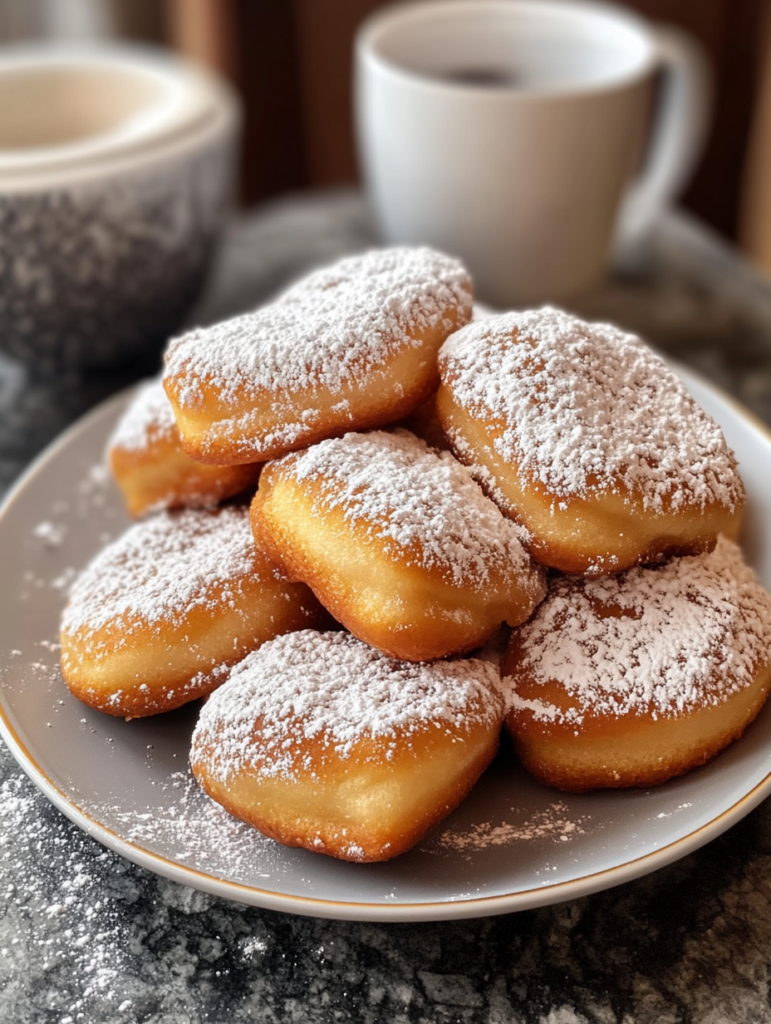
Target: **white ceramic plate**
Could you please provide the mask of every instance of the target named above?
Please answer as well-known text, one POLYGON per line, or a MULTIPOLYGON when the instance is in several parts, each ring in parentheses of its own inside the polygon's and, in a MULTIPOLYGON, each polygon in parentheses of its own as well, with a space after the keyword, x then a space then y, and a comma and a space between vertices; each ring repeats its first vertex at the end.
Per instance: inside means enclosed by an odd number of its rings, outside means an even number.
MULTIPOLYGON (((708 766, 653 790, 570 796, 544 789, 529 779, 504 751, 462 806, 413 851, 387 864, 353 865, 277 845, 226 814, 198 790, 187 771, 188 742, 198 708, 190 707, 156 718, 124 722, 90 710, 69 696, 58 669, 57 630, 68 582, 106 540, 117 535, 128 523, 120 501, 101 464, 105 439, 127 398, 118 396, 81 421, 40 458, 14 490, 0 515, 0 562, 3 582, 0 609, 0 728, 17 761, 49 799, 84 830, 129 859, 157 873, 229 899, 295 913, 348 919, 410 921, 484 916, 563 901, 628 881, 686 855, 742 818, 771 791, 771 703, 739 742, 708 766)), ((684 370, 683 377, 697 399, 721 424, 739 459, 750 499, 744 548, 767 588, 771 582, 771 436, 741 408, 684 370)))

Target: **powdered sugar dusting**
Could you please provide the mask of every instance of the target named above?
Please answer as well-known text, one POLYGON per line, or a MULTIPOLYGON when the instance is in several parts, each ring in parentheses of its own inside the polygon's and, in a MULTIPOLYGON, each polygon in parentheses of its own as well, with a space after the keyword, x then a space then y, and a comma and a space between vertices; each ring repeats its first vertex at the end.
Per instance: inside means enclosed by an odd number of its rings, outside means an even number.
POLYGON ((662 510, 717 503, 732 509, 744 499, 735 461, 718 426, 697 404, 669 368, 636 337, 607 324, 586 323, 562 311, 548 308, 508 314, 472 323, 447 339, 440 353, 440 372, 457 402, 472 414, 504 425, 493 446, 503 459, 518 466, 522 474, 539 481, 551 492, 562 498, 605 489, 639 498, 645 509, 662 510))
MULTIPOLYGON (((78 978, 77 997, 66 1004, 54 987, 37 989, 51 1001, 53 991, 58 1011, 43 1009, 50 1019, 71 1024, 96 1017, 88 1014, 89 1009, 103 1007, 113 989, 130 973, 132 956, 126 945, 125 925, 115 893, 119 892, 125 868, 114 855, 95 846, 89 837, 74 830, 55 810, 41 807, 41 799, 24 776, 19 775, 0 784, 0 850, 6 883, 3 892, 4 941, 27 946, 28 967, 39 970, 38 978, 52 979, 63 969, 78 978), (16 841, 22 835, 24 844, 16 841)), ((30 1019, 31 1003, 23 1011, 13 992, 17 983, 4 965, 4 1007, 11 1007, 8 1020, 30 1019), (23 1016, 13 1015, 15 1005, 23 1016)), ((0 956, 8 957, 10 949, 1 949, 0 956)))
POLYGON ((119 420, 108 442, 108 449, 118 448, 131 452, 142 452, 147 450, 151 442, 160 438, 174 438, 178 437, 173 409, 159 378, 141 385, 119 420))
POLYGON ((484 588, 492 572, 509 571, 530 581, 535 593, 542 585, 542 579, 522 547, 519 528, 488 499, 466 469, 449 452, 437 452, 409 432, 400 430, 390 433, 377 431, 365 434, 353 433, 320 443, 277 462, 281 473, 289 473, 299 482, 312 481, 315 487, 314 511, 320 515, 329 508, 341 507, 347 520, 412 562, 428 567, 439 567, 457 584, 484 588))
POLYGON ((54 548, 60 547, 66 536, 66 528, 60 523, 56 523, 46 520, 37 524, 33 531, 33 536, 42 541, 47 547, 54 548))
POLYGON ((146 813, 88 804, 90 813, 97 811, 107 819, 120 825, 122 836, 129 841, 149 848, 162 849, 181 863, 191 863, 215 873, 226 873, 232 879, 247 878, 257 856, 264 860, 273 852, 279 857, 279 846, 250 826, 235 818, 204 794, 189 771, 172 773, 162 787, 167 800, 147 809, 146 813))
POLYGON ((615 577, 586 580, 559 578, 553 581, 549 596, 518 634, 523 666, 538 684, 556 680, 575 701, 566 711, 538 699, 524 699, 518 694, 516 676, 503 679, 504 697, 508 707, 530 711, 538 720, 581 722, 587 713, 625 715, 640 710, 670 716, 707 704, 718 705, 726 694, 748 687, 759 667, 768 662, 771 643, 771 597, 756 581, 737 545, 721 536, 713 553, 676 559, 658 568, 635 568, 615 577), (607 609, 617 609, 615 617, 607 617, 607 609))
POLYGON ((449 309, 463 311, 462 322, 471 316, 471 290, 467 273, 459 262, 426 248, 379 250, 348 258, 308 276, 267 307, 211 327, 195 329, 172 341, 168 347, 166 377, 175 376, 174 395, 180 406, 193 409, 201 404, 201 382, 215 388, 224 408, 259 392, 318 388, 333 394, 351 379, 363 379, 404 347, 421 345, 421 332, 443 325, 449 309))
MULTIPOLYGON (((586 834, 587 816, 571 817, 568 806, 562 802, 555 802, 544 809, 536 811, 523 820, 504 820, 496 824, 491 821, 474 824, 466 829, 446 829, 418 848, 423 852, 433 854, 465 854, 471 860, 471 854, 489 848, 547 839, 551 839, 555 842, 566 842, 586 834)), ((516 819, 518 815, 517 808, 511 808, 512 818, 516 819)))
POLYGON ((208 746, 207 770, 224 783, 245 768, 258 769, 264 775, 295 777, 303 773, 314 773, 326 756, 347 758, 361 737, 378 737, 388 741, 392 749, 408 741, 410 732, 432 728, 460 728, 472 721, 493 723, 501 716, 502 704, 497 688, 498 672, 488 663, 474 660, 410 663, 393 659, 342 632, 320 633, 308 630, 279 637, 249 655, 233 669, 229 679, 205 704, 193 737, 191 759, 195 762, 208 746), (260 721, 260 742, 254 742, 254 727, 260 721))
POLYGON ((163 513, 135 525, 97 555, 73 585, 70 598, 62 619, 62 631, 71 635, 82 630, 89 634, 118 619, 127 638, 136 628, 163 623, 176 624, 195 606, 228 600, 228 592, 220 593, 223 583, 237 584, 237 578, 254 571, 255 549, 246 508, 233 506, 214 511, 187 510, 163 513))

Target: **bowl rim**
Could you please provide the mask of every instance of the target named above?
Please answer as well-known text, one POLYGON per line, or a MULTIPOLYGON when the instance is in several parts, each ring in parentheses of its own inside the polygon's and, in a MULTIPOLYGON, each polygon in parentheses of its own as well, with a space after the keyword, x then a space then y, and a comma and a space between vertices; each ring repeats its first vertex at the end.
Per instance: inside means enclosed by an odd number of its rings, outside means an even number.
POLYGON ((75 185, 142 169, 207 146, 221 136, 234 135, 240 127, 242 116, 239 100, 231 87, 213 74, 160 48, 130 45, 25 45, 0 48, 0 84, 4 75, 39 70, 75 68, 135 73, 160 85, 160 98, 127 122, 77 141, 54 146, 0 150, 0 194, 35 192, 50 188, 75 185))

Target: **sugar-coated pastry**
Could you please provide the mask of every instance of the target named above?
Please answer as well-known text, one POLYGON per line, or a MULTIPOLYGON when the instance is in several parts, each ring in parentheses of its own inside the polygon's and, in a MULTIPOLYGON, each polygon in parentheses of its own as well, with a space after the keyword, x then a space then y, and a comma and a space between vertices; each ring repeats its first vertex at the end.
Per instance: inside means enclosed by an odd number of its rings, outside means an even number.
POLYGON ((272 640, 232 669, 229 680, 206 701, 193 737, 191 757, 192 772, 210 795, 232 813, 280 842, 351 861, 383 861, 406 851, 465 797, 497 750, 502 714, 497 672, 489 663, 471 660, 416 664, 391 659, 344 633, 323 633, 307 630, 272 640))
POLYGON ((319 624, 323 612, 307 587, 278 580, 274 566, 253 541, 246 507, 226 507, 219 510, 189 510, 161 513, 138 523, 100 552, 75 582, 61 623, 61 661, 64 678, 74 695, 92 707, 116 716, 139 717, 170 710, 209 692, 222 682, 228 666, 278 634, 319 624))
POLYGON ((169 344, 164 386, 173 404, 185 451, 200 460, 219 464, 263 461, 346 431, 380 426, 403 418, 428 398, 437 385, 436 352, 446 336, 471 319, 471 282, 461 263, 428 249, 387 249, 350 257, 308 276, 263 309, 208 328, 193 330, 169 344))
POLYGON ((507 711, 506 723, 523 763, 539 781, 569 791, 659 784, 709 760, 742 733, 761 708, 771 685, 771 597, 756 581, 735 543, 721 536, 713 552, 676 559, 656 568, 635 568, 617 576, 594 579, 562 577, 552 581, 550 593, 527 624, 513 633, 501 667, 507 711))
POLYGON ((222 466, 205 464, 193 459, 182 450, 173 410, 160 379, 142 385, 124 412, 108 442, 107 451, 110 469, 122 493, 130 514, 135 518, 157 510, 184 507, 213 507, 225 499, 256 485, 260 466, 253 464, 222 466))
POLYGON ((744 495, 733 455, 714 421, 700 408, 666 364, 635 337, 609 325, 586 323, 557 309, 544 309, 520 313, 509 313, 470 324, 450 337, 438 357, 442 381, 437 398, 437 412, 457 456, 469 466, 503 510, 526 526, 531 535, 530 550, 536 560, 569 573, 600 574, 658 561, 671 554, 696 553, 713 547, 718 533, 737 534, 744 495))
POLYGON ((534 565, 520 543, 520 528, 505 517, 449 452, 436 452, 408 431, 372 432, 328 440, 265 465, 252 506, 252 522, 256 537, 287 578, 307 582, 323 605, 357 637, 400 659, 426 660, 473 649, 484 642, 504 620, 513 626, 525 620, 546 591, 542 571, 534 565))

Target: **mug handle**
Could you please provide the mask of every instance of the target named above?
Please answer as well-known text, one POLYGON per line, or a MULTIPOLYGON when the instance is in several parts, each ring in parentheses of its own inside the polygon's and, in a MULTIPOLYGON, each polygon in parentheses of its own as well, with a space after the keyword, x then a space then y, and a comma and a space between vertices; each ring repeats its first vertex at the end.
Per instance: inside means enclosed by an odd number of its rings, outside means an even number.
POLYGON ((677 197, 687 182, 703 149, 710 120, 712 91, 711 71, 702 48, 689 35, 669 27, 656 26, 655 31, 658 54, 658 64, 663 73, 662 91, 643 169, 638 179, 632 183, 623 200, 615 242, 617 252, 641 240, 651 226, 657 214, 677 197))

